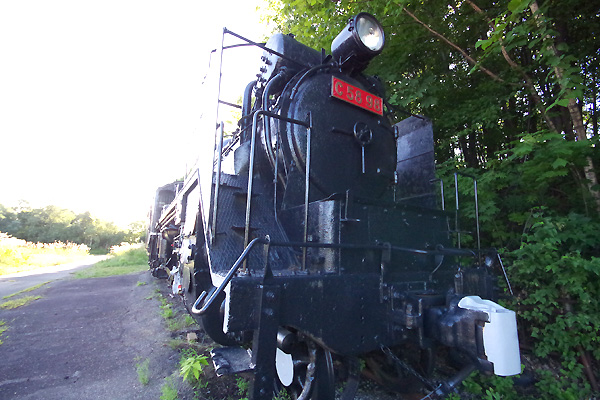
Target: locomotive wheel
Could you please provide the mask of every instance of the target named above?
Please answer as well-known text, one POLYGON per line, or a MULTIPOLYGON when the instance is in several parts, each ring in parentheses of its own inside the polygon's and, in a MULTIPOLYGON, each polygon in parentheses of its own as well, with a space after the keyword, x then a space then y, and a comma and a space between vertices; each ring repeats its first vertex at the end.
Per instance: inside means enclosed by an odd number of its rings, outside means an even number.
POLYGON ((276 365, 278 378, 276 384, 276 392, 287 391, 293 400, 326 400, 335 398, 335 377, 331 353, 310 340, 306 340, 296 343, 288 355, 279 349, 277 350, 276 365))
POLYGON ((215 301, 213 307, 209 308, 207 312, 201 316, 192 313, 192 308, 199 295, 197 285, 193 273, 193 265, 185 265, 180 270, 182 275, 181 279, 183 291, 183 301, 188 312, 202 327, 205 332, 217 343, 224 346, 229 346, 238 344, 223 332, 223 317, 219 306, 224 300, 225 295, 223 292, 215 301))

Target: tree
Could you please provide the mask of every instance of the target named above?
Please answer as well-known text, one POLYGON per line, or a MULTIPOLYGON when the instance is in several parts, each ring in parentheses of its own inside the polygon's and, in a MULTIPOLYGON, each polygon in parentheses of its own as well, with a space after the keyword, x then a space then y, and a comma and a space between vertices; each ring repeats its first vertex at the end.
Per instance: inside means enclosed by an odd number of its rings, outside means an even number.
POLYGON ((32 242, 52 243, 56 241, 84 244, 95 250, 108 250, 112 245, 117 245, 126 240, 139 241, 142 223, 138 222, 131 225, 128 231, 122 230, 113 223, 100 220, 95 218, 88 212, 77 214, 69 210, 52 205, 35 209, 24 202, 15 209, 0 205, 0 232, 5 232, 12 236, 32 242))

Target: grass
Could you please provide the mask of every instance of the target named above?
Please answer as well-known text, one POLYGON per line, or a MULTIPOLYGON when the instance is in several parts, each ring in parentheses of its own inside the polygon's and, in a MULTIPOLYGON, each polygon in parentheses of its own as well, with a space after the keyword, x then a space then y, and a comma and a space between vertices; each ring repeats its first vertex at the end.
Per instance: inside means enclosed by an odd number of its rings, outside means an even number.
POLYGON ((138 377, 139 382, 144 386, 148 384, 150 379, 149 366, 150 359, 145 359, 144 361, 136 363, 136 370, 138 377))
POLYGON ((75 278, 94 278, 129 274, 143 271, 148 269, 147 260, 147 255, 145 250, 140 243, 139 245, 123 245, 119 247, 111 249, 111 254, 110 258, 101 261, 88 268, 77 271, 73 274, 75 278))
POLYGON ((165 305, 167 306, 161 306, 161 310, 162 310, 160 313, 162 317, 166 320, 170 319, 174 317, 174 313, 173 310, 170 305, 165 305))
POLYGON ((6 325, 5 321, 1 320, 0 321, 0 345, 4 344, 3 343, 2 338, 2 334, 9 328, 6 325))
POLYGON ((173 338, 175 339, 170 339, 168 342, 168 346, 173 350, 178 351, 187 347, 188 342, 180 338, 173 338))
POLYGON ((5 309, 14 309, 19 307, 24 306, 36 300, 41 298, 41 296, 25 296, 20 298, 6 301, 4 303, 0 304, 0 308, 5 309))
POLYGON ((167 320, 167 326, 169 330, 174 332, 182 330, 195 324, 195 322, 192 318, 187 315, 183 316, 178 316, 167 320))
POLYGON ((39 288, 51 282, 49 281, 42 283, 31 287, 12 294, 5 296, 2 297, 2 299, 8 299, 21 294, 23 293, 30 292, 39 288))
POLYGON ((161 308, 160 314, 163 318, 167 324, 167 328, 172 332, 182 330, 187 327, 191 326, 195 324, 195 320, 188 314, 184 315, 179 315, 173 310, 172 306, 167 299, 160 295, 159 296, 159 300, 161 303, 160 310, 161 308))
POLYGON ((165 377, 165 382, 161 388, 162 395, 160 396, 160 400, 177 400, 178 398, 178 393, 171 378, 167 377, 166 379, 165 377))
POLYGON ((15 273, 34 270, 46 267, 68 263, 80 260, 86 258, 89 254, 89 249, 87 246, 70 243, 54 242, 56 243, 33 243, 12 237, 4 233, 0 232, 0 276, 15 273))
POLYGON ((194 325, 196 322, 192 316, 187 314, 186 314, 184 318, 184 323, 186 327, 194 325))

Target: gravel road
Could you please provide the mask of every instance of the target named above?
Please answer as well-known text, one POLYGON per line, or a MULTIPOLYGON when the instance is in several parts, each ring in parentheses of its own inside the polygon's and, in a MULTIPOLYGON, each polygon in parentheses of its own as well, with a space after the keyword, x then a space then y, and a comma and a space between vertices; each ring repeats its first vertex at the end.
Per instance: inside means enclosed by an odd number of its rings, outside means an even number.
MULTIPOLYGON (((0 346, 0 399, 42 399, 47 400, 90 399, 159 399, 165 378, 176 371, 179 355, 166 344, 171 338, 159 313, 159 303, 156 297, 156 280, 146 272, 137 274, 89 279, 58 279, 28 294, 42 297, 26 306, 10 310, 0 309, 0 321, 4 321, 7 329, 0 338, 4 342, 0 346), (148 384, 144 385, 139 380, 136 365, 148 359, 148 384)), ((0 280, 0 287, 8 282, 0 280)))

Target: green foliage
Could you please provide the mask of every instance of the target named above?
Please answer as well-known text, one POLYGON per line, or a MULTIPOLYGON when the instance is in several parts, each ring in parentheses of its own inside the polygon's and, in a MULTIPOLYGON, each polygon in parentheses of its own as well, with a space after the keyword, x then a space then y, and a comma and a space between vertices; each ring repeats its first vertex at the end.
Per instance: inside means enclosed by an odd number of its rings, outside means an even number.
POLYGON ((124 239, 124 241, 128 243, 132 243, 145 242, 146 238, 147 230, 147 223, 144 221, 137 221, 129 224, 124 239))
POLYGON ((27 288, 15 293, 8 295, 2 297, 2 299, 8 299, 19 295, 25 293, 33 291, 44 286, 49 283, 51 282, 49 281, 36 285, 28 288, 27 288))
POLYGON ((0 320, 0 345, 4 344, 1 338, 4 333, 8 328, 4 320, 0 320))
POLYGON ((196 322, 192 316, 186 314, 184 319, 185 325, 186 326, 191 326, 195 324, 196 324, 196 322))
POLYGON ((563 395, 554 398, 582 398, 590 394, 590 389, 585 380, 582 367, 577 361, 582 351, 587 351, 596 359, 600 359, 600 345, 597 333, 600 329, 600 250, 597 245, 600 241, 600 224, 583 215, 570 213, 566 218, 539 211, 532 215, 532 226, 526 233, 521 248, 510 253, 513 263, 509 271, 519 283, 520 294, 518 298, 519 316, 526 321, 531 337, 535 338, 534 354, 543 358, 556 355, 562 366, 558 379, 544 371, 540 390, 562 391, 563 395))
POLYGON ((136 370, 138 377, 139 382, 143 385, 147 385, 149 382, 150 375, 149 370, 149 364, 150 360, 148 359, 143 360, 145 361, 137 362, 136 365, 136 370))
POLYGON ((241 397, 240 396, 240 400, 247 399, 249 388, 249 381, 246 379, 242 377, 237 377, 236 380, 236 384, 238 389, 238 393, 241 397))
POLYGON ((208 365, 207 356, 197 354, 196 350, 192 349, 187 349, 182 352, 180 363, 180 374, 183 378, 183 379, 191 384, 200 384, 200 376, 203 370, 204 366, 208 365))
POLYGON ((545 78, 556 85, 560 89, 550 99, 545 111, 548 111, 557 106, 566 107, 571 99, 581 98, 583 94, 583 80, 581 74, 581 67, 575 67, 576 58, 569 51, 569 46, 554 28, 554 20, 549 14, 549 9, 547 4, 534 14, 531 9, 532 0, 512 0, 508 5, 507 9, 502 11, 492 21, 494 28, 489 38, 479 40, 476 45, 484 50, 483 59, 491 54, 500 55, 504 51, 526 47, 539 56, 535 58, 538 68, 550 71, 545 78))
POLYGON ((289 394, 287 390, 282 390, 272 399, 275 400, 293 400, 291 395, 289 394))
POLYGON ((169 377, 167 377, 162 387, 161 386, 161 391, 162 393, 160 397, 160 400, 177 400, 178 398, 178 394, 177 389, 176 389, 172 379, 169 377))
POLYGON ((75 277, 80 279, 87 278, 96 278, 109 276, 129 274, 142 271, 147 269, 147 256, 144 248, 140 245, 136 246, 130 247, 122 252, 120 248, 107 259, 98 262, 91 267, 79 270, 74 273, 75 277))
POLYGON ((524 396, 516 391, 512 378, 508 377, 500 377, 495 375, 489 376, 478 374, 467 379, 463 383, 463 390, 471 394, 475 395, 477 399, 494 400, 525 400, 524 396))
POLYGON ((163 318, 166 319, 170 319, 174 317, 174 314, 172 309, 170 305, 166 305, 168 306, 161 306, 161 310, 162 310, 160 313, 163 318))
POLYGON ((102 250, 106 251, 112 246, 127 241, 132 243, 141 241, 145 233, 145 226, 143 222, 131 223, 128 230, 122 230, 113 223, 94 218, 87 212, 76 214, 69 210, 54 206, 48 206, 36 209, 30 208, 26 203, 19 207, 13 208, 0 205, 0 231, 5 232, 12 236, 32 242, 52 243, 57 241, 84 244, 93 250, 102 250))
POLYGON ((41 298, 41 296, 25 296, 23 297, 6 301, 2 303, 0 303, 0 308, 5 309, 13 309, 27 305, 32 302, 36 300, 41 298))

